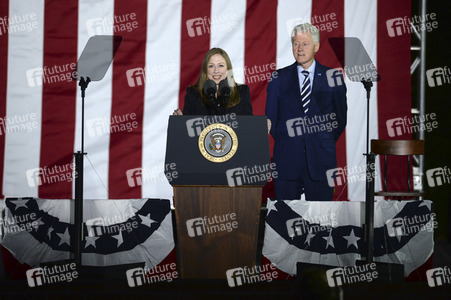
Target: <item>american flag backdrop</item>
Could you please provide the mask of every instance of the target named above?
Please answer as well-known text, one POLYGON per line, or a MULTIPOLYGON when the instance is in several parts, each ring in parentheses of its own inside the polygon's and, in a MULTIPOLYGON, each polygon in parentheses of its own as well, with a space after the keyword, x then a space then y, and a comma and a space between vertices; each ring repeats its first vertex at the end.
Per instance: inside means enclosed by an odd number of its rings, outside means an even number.
MULTIPOLYGON (((294 62, 291 51, 290 33, 294 24, 311 21, 320 28, 321 46, 316 58, 323 64, 335 68, 341 66, 328 42, 328 37, 356 37, 360 39, 378 69, 382 80, 373 86, 370 105, 370 138, 390 138, 385 121, 398 117, 410 116, 411 103, 410 78, 410 36, 405 24, 393 24, 393 19, 410 17, 410 1, 370 0, 264 0, 155 0, 151 1, 133 0, 124 1, 116 0, 9 0, 0 3, 0 115, 2 119, 0 130, 0 189, 3 197, 36 197, 50 199, 71 199, 75 192, 72 178, 73 153, 80 150, 81 96, 77 82, 70 81, 69 74, 90 37, 94 35, 122 35, 124 40, 103 80, 90 83, 86 91, 85 118, 85 166, 84 197, 91 199, 172 198, 172 189, 163 175, 168 117, 177 106, 182 108, 186 87, 196 81, 204 54, 212 47, 220 47, 227 51, 232 61, 236 81, 250 86, 254 115, 264 115, 266 88, 270 72, 294 62)), ((347 80, 348 120, 346 129, 336 145, 339 168, 363 166, 366 135, 366 93, 362 84, 347 80)), ((336 186, 335 200, 363 201, 365 184, 361 181, 348 181, 344 178, 341 185, 336 186)), ((394 175, 390 185, 399 186, 401 168, 391 169, 394 175)), ((269 184, 265 189, 265 196, 273 195, 269 184)), ((411 138, 407 133, 401 132, 397 138, 411 138)), ((376 189, 381 188, 378 180, 376 189)))

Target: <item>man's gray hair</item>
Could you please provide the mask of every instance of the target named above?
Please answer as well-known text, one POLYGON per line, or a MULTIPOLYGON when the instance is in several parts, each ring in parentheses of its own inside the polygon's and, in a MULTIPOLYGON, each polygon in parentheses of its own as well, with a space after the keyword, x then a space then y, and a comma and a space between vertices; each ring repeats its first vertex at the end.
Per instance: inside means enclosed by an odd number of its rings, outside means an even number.
POLYGON ((320 34, 318 28, 313 25, 309 23, 302 23, 304 24, 299 24, 294 27, 291 34, 291 40, 293 43, 294 37, 295 37, 297 33, 310 33, 311 36, 314 42, 314 43, 318 43, 320 40, 320 34))

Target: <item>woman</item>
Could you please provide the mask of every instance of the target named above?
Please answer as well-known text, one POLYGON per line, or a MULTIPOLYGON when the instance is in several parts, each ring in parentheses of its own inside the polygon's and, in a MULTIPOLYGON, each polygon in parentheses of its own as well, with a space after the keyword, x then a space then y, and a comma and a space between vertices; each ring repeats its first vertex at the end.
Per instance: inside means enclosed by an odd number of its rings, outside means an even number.
POLYGON ((219 101, 223 99, 219 89, 219 83, 226 78, 231 89, 230 96, 226 104, 220 113, 227 114, 234 113, 238 115, 252 115, 252 108, 249 87, 246 85, 238 85, 234 80, 231 62, 227 53, 222 48, 213 48, 206 53, 203 61, 200 76, 195 84, 187 88, 184 103, 183 113, 178 109, 174 110, 174 115, 214 115, 219 113, 212 101, 208 99, 203 89, 204 84, 207 80, 211 80, 215 82, 217 91, 215 97, 219 101))

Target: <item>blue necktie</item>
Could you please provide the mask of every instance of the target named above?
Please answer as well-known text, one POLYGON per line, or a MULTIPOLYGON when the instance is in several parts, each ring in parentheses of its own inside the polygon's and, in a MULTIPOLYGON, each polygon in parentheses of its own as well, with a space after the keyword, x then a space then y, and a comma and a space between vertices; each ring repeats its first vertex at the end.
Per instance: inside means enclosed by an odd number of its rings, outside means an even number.
POLYGON ((309 78, 309 72, 305 70, 303 70, 302 73, 305 77, 305 78, 302 85, 301 92, 301 102, 303 107, 304 113, 307 113, 309 109, 308 106, 309 103, 311 99, 311 82, 309 78))

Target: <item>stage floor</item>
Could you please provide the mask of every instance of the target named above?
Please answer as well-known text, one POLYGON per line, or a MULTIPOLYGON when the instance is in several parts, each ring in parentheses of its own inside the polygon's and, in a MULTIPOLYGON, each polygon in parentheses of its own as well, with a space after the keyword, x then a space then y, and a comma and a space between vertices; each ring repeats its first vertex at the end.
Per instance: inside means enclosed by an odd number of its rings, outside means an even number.
MULTIPOLYGON (((277 281, 247 284, 235 287, 230 287, 226 280, 187 280, 177 279, 171 282, 165 282, 146 284, 134 288, 129 287, 125 279, 115 279, 113 274, 96 275, 90 274, 86 278, 81 277, 68 283, 46 285, 30 288, 25 280, 16 280, 8 279, 1 265, 0 299, 20 299, 24 298, 37 299, 45 298, 50 299, 56 298, 83 299, 103 299, 107 298, 116 299, 142 298, 167 299, 376 299, 380 300, 395 299, 450 299, 451 291, 451 284, 430 288, 426 282, 383 282, 357 283, 344 285, 339 288, 330 288, 326 282, 315 281, 309 284, 298 279, 287 281, 277 281)), ((434 267, 449 266, 451 261, 451 244, 444 241, 439 241, 435 243, 434 260, 434 267)))
MULTIPOLYGON (((307 284, 298 278, 287 281, 277 281, 247 284, 235 287, 230 287, 226 280, 189 280, 177 279, 170 282, 151 283, 136 287, 129 287, 124 275, 120 280, 115 274, 88 274, 69 283, 43 285, 34 288, 29 287, 26 280, 17 280, 9 279, 4 269, 0 250, 0 299, 51 299, 55 298, 84 299, 103 299, 107 298, 116 299, 144 298, 163 299, 322 299, 376 299, 380 300, 395 299, 451 299, 451 284, 431 288, 424 282, 382 282, 356 283, 344 285, 339 288, 330 288, 327 283, 315 280, 307 284)), ((433 261, 434 267, 451 267, 451 243, 443 241, 435 241, 433 261)), ((262 222, 259 230, 258 257, 260 257, 263 244, 264 222, 262 222)), ((266 212, 262 210, 262 220, 266 212)), ((118 273, 123 275, 123 271, 118 273)))
POLYGON ((170 283, 157 283, 131 288, 123 281, 111 280, 89 280, 79 279, 67 284, 55 284, 30 288, 25 281, 17 280, 3 280, 0 285, 0 299, 51 299, 55 298, 62 299, 131 299, 135 298, 160 299, 310 299, 376 299, 380 300, 395 299, 448 299, 451 292, 451 285, 431 288, 426 283, 420 282, 400 283, 388 282, 356 283, 343 286, 339 289, 329 288, 325 282, 309 286, 297 280, 285 281, 275 281, 268 283, 257 283, 230 288, 225 280, 176 280, 170 283))

